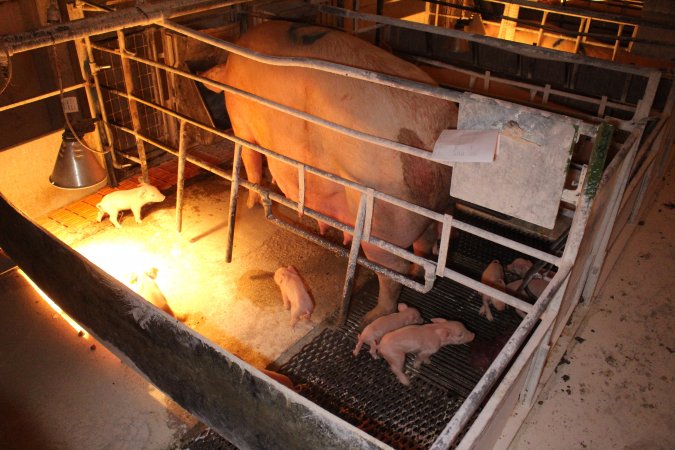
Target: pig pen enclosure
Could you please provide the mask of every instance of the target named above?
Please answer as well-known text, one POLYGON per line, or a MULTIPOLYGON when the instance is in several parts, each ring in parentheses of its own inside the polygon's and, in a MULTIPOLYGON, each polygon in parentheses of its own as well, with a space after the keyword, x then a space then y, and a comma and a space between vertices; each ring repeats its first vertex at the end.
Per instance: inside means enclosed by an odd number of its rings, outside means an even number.
POLYGON ((621 247, 622 238, 668 157, 672 138, 673 80, 662 71, 612 63, 383 16, 372 15, 320 3, 182 0, 113 11, 90 11, 69 4, 70 16, 81 20, 0 39, 9 68, 14 54, 74 44, 85 80, 35 98, 2 106, 2 111, 80 90, 96 126, 87 143, 102 153, 111 186, 133 187, 137 176, 147 182, 158 167, 167 174, 164 203, 145 206, 142 225, 127 217, 117 230, 106 220, 77 228, 60 225, 50 233, 2 198, 0 218, 2 248, 66 313, 188 411, 240 448, 489 448, 508 445, 538 391, 565 352, 569 317, 581 312, 621 247), (430 152, 346 127, 201 77, 200 72, 225 61, 229 52, 277 66, 304 67, 458 103, 458 130, 498 130, 500 150, 492 163, 455 162, 447 211, 432 211, 283 156, 283 149, 265 148, 232 135, 220 95, 211 94, 206 86, 244 97, 338 133, 420 158, 433 159, 430 152), (405 365, 412 385, 400 385, 383 359, 373 361, 365 350, 353 357, 361 317, 376 304, 378 288, 373 273, 381 273, 405 285, 399 301, 418 308, 426 322, 435 317, 458 320, 477 335, 473 343, 443 347, 428 364, 416 369, 410 356, 405 365), (232 43, 247 28, 276 17, 346 29, 421 65, 440 83, 438 87, 324 61, 253 53, 232 43), (424 258, 370 234, 374 205, 382 201, 417 213, 438 224, 438 253, 424 258), (361 194, 355 224, 345 224, 304 205, 305 176, 320 176, 361 194), (287 200, 272 183, 253 184, 242 175, 242 145, 298 168, 299 201, 287 200), (272 274, 277 268, 291 264, 297 267, 311 290, 316 306, 312 318, 291 328, 272 274), (481 273, 494 258, 506 265, 520 257, 534 263, 526 273, 505 272, 506 282, 537 279, 547 281, 538 295, 504 292, 481 282, 481 273), (128 288, 128 272, 158 268, 158 282, 180 321, 162 312, 128 288), (423 267, 422 280, 373 264, 358 251, 365 241, 423 267), (486 294, 507 305, 490 320, 479 313, 486 294), (263 207, 242 208, 246 190, 260 193, 263 207), (269 378, 270 370, 289 377, 293 389, 269 378), (502 67, 489 57, 497 49, 506 55, 502 67), (317 220, 333 227, 324 235, 318 233, 317 220), (464 52, 451 52, 457 42, 464 42, 464 52), (342 243, 343 232, 352 236, 351 243, 342 243))

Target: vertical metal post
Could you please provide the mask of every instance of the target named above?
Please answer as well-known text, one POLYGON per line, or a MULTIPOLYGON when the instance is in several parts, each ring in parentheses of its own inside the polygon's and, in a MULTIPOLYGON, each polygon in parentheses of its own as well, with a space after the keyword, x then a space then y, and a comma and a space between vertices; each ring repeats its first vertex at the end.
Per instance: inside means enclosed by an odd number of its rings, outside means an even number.
POLYGON ((354 228, 354 234, 348 260, 348 263, 343 290, 342 301, 340 308, 337 325, 343 325, 347 317, 353 285, 353 280, 354 276, 363 233, 365 219, 367 206, 367 195, 361 195, 358 211, 354 228))
POLYGON ((297 166, 298 172, 298 213, 301 217, 304 213, 305 201, 305 165, 299 162, 297 166))
MULTIPOLYGON (((384 0, 377 0, 376 3, 376 14, 379 16, 383 15, 384 4, 384 0)), ((375 41, 376 45, 380 46, 381 44, 381 31, 380 27, 377 27, 376 30, 375 37, 375 41)))
POLYGON ((232 174, 232 178, 230 190, 230 195, 229 214, 227 240, 225 252, 225 256, 226 262, 230 263, 232 259, 234 228, 236 215, 237 201, 239 182, 239 178, 242 162, 241 156, 242 152, 242 145, 237 143, 235 146, 232 174))
MULTIPOLYGON (((108 124, 109 123, 103 100, 102 91, 98 73, 100 67, 95 63, 90 37, 85 37, 83 41, 87 59, 89 64, 89 69, 94 82, 94 86, 98 101, 98 112, 101 116, 103 129, 110 152, 106 156, 106 161, 109 156, 113 168, 118 167, 113 144, 112 134, 110 131, 108 124)), ((109 183, 112 187, 117 186, 117 179, 114 170, 108 167, 109 183)))
POLYGON ((543 11, 543 14, 542 19, 540 24, 540 28, 538 32, 537 41, 537 46, 541 46, 541 44, 544 32, 544 27, 547 19, 548 13, 548 11, 543 11))
MULTIPOLYGON (((163 106, 166 106, 165 89, 165 80, 162 76, 164 72, 154 65, 151 70, 153 71, 155 83, 151 86, 155 92, 158 103, 163 106)), ((160 32, 152 28, 144 30, 144 34, 148 41, 149 58, 155 61, 159 62, 159 54, 157 50, 157 41, 155 38, 155 33, 160 32)), ((165 132, 169 133, 169 127, 170 117, 165 114, 161 114, 160 118, 163 124, 165 132)))
MULTIPOLYGON (((125 83, 126 92, 129 97, 128 103, 133 129, 136 133, 141 133, 141 123, 137 104, 131 97, 134 91, 134 85, 130 63, 126 55, 127 53, 124 32, 118 29, 117 34, 123 72, 125 83)), ((144 182, 149 182, 145 145, 143 140, 135 138, 138 150, 139 157, 141 164, 141 173, 144 182)))
POLYGON ((178 159, 177 180, 176 203, 176 227, 179 234, 182 230, 182 213, 183 207, 184 185, 184 177, 186 158, 185 131, 186 123, 184 120, 180 120, 179 135, 179 152, 178 159))
MULTIPOLYGON (((82 77, 86 84, 84 91, 86 96, 89 109, 90 116, 95 119, 99 116, 99 109, 103 109, 100 98, 94 95, 90 81, 94 74, 87 66, 87 53, 84 41, 80 39, 72 41, 74 42, 82 77)), ((103 154, 103 158, 108 175, 108 184, 112 186, 117 186, 116 179, 112 165, 112 148, 109 152, 103 154)), ((98 121, 94 121, 95 129, 93 134, 95 141, 95 148, 102 153, 106 150, 103 142, 103 132, 101 129, 101 125, 98 121)))

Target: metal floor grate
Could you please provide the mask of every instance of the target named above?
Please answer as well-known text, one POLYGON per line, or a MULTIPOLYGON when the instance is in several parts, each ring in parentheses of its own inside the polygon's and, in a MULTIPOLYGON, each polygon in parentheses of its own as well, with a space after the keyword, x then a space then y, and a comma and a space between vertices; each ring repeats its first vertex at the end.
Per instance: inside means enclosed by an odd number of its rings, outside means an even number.
POLYGON ((496 312, 494 322, 489 322, 478 314, 481 303, 479 293, 449 280, 437 280, 434 290, 425 295, 404 288, 400 301, 419 308, 425 321, 435 316, 458 320, 478 336, 472 344, 444 347, 432 357, 431 363, 418 369, 412 367, 413 357, 406 358, 406 373, 410 375, 411 383, 407 388, 398 382, 383 359, 373 360, 366 349, 362 349, 358 357, 353 357, 352 352, 356 342, 360 318, 376 304, 377 283, 373 282, 354 298, 347 322, 343 327, 326 329, 286 362, 279 371, 286 374, 297 384, 302 384, 301 394, 324 408, 398 450, 428 448, 452 417, 485 371, 489 362, 504 344, 521 319, 511 310, 496 312))
MULTIPOLYGON (((522 319, 511 309, 493 312, 495 319, 492 323, 477 313, 482 305, 481 295, 473 290, 447 279, 438 279, 432 291, 423 295, 404 287, 399 301, 419 309, 425 321, 437 316, 460 321, 477 335, 471 344, 444 347, 431 357, 431 363, 416 369, 412 368, 413 358, 409 356, 406 360, 405 372, 410 376, 411 383, 408 387, 400 384, 383 359, 373 360, 365 346, 356 358, 352 354, 356 342, 361 318, 376 304, 378 285, 375 279, 353 297, 347 321, 343 327, 326 328, 317 335, 311 334, 298 346, 300 350, 291 356, 276 370, 290 377, 302 395, 325 409, 383 442, 397 449, 423 449, 429 447, 451 419, 522 319)), ((488 262, 496 258, 506 264, 523 254, 464 233, 460 233, 452 243, 449 266, 477 280, 488 262)), ((547 241, 532 242, 535 247, 546 249, 547 241)), ((218 448, 215 442, 210 442, 205 448, 218 448)), ((498 230, 504 236, 504 230, 498 230)))

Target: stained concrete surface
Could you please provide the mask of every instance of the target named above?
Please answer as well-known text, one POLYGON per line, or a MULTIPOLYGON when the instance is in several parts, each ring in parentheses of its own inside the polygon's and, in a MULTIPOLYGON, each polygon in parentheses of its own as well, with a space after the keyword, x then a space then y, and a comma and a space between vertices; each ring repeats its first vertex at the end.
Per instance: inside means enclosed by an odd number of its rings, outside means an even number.
POLYGON ((629 239, 620 258, 589 309, 573 343, 539 397, 511 446, 510 450, 571 449, 586 449, 662 450, 675 448, 675 392, 672 387, 675 376, 675 334, 673 330, 673 304, 675 294, 675 177, 671 166, 664 185, 629 239))

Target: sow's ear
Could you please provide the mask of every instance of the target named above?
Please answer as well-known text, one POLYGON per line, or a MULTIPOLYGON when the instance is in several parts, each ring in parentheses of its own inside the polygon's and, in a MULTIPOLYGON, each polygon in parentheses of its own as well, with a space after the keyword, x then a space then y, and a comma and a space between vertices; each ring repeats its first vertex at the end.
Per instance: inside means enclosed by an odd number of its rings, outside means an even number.
MULTIPOLYGON (((225 64, 221 64, 213 67, 203 72, 198 72, 197 75, 201 77, 207 78, 216 81, 220 81, 224 79, 225 73, 225 64)), ((214 85, 207 83, 202 83, 206 88, 214 92, 219 93, 223 92, 223 89, 214 85)))
POLYGON ((433 318, 432 317, 431 322, 436 323, 442 323, 447 322, 447 320, 443 318, 433 318))
POLYGON ((401 312, 402 312, 409 308, 408 307, 407 304, 403 303, 399 303, 398 306, 398 311, 401 312))

